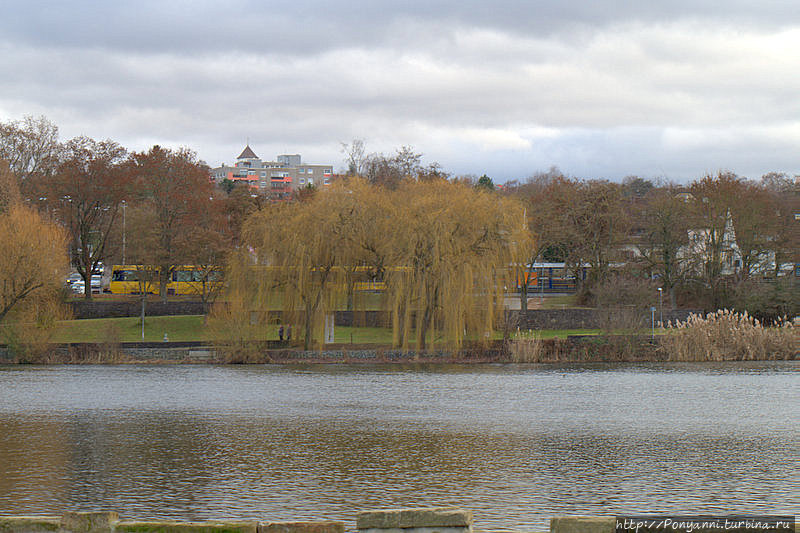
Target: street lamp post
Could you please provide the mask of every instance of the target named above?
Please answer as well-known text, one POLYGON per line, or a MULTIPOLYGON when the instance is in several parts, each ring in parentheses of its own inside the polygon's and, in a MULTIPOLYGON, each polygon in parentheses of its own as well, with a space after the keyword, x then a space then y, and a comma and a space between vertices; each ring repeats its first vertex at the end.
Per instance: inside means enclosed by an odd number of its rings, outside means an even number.
POLYGON ((656 309, 655 306, 651 306, 651 342, 654 342, 655 322, 655 313, 656 309))
POLYGON ((663 329, 663 289, 662 287, 658 287, 659 299, 659 311, 660 319, 659 323, 661 328, 663 329))

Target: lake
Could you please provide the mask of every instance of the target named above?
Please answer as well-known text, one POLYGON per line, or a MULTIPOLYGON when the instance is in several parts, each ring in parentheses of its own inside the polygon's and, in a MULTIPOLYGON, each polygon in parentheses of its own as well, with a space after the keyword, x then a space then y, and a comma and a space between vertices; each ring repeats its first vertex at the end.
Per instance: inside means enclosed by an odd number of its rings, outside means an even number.
POLYGON ((800 362, 597 365, 335 365, 231 366, 175 365, 129 366, 0 366, 0 515, 59 514, 66 510, 114 509, 124 518, 169 518, 187 520, 222 518, 277 520, 340 519, 352 530, 357 510, 452 505, 475 511, 475 529, 546 530, 551 516, 666 512, 677 513, 796 513, 800 506, 800 362))

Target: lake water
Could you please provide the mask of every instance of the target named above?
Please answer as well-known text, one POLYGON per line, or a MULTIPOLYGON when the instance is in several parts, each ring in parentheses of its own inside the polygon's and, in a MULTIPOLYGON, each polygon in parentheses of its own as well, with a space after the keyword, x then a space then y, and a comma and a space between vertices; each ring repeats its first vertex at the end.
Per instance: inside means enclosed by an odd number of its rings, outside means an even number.
POLYGON ((115 509, 125 518, 171 518, 185 520, 228 518, 276 520, 303 519, 342 519, 353 530, 356 510, 449 505, 474 510, 476 529, 546 530, 552 516, 658 512, 686 513, 796 513, 800 507, 800 362, 736 364, 663 364, 604 366, 402 366, 361 365, 249 366, 0 366, 0 514, 59 514, 65 510, 115 509))

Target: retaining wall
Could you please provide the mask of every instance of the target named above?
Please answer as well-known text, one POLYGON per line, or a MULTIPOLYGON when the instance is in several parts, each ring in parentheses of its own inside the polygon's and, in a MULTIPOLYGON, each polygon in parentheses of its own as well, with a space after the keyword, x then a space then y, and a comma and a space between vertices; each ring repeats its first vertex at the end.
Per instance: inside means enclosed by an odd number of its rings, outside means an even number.
MULTIPOLYGON (((507 321, 512 328, 529 329, 594 329, 601 328, 607 323, 609 314, 612 310, 584 309, 536 309, 525 311, 507 311, 507 321)), ((71 303, 74 317, 80 319, 88 318, 127 317, 140 316, 142 306, 138 300, 129 301, 76 301, 71 303)), ((387 327, 391 325, 390 313, 383 311, 335 311, 334 316, 335 326, 380 327, 387 327)), ((201 301, 187 301, 148 302, 145 313, 149 316, 182 315, 197 315, 204 314, 205 308, 201 301)), ((663 310, 663 322, 686 319, 690 313, 703 313, 699 309, 663 310)), ((254 321, 273 323, 281 323, 281 311, 269 311, 265 314, 256 312, 250 318, 254 321)), ((649 320, 649 315, 645 310, 643 319, 649 320)))
MULTIPOLYGON (((345 523, 340 521, 319 520, 307 521, 257 521, 218 520, 201 522, 185 522, 166 520, 143 521, 121 520, 116 512, 68 512, 61 516, 0 516, 0 532, 5 533, 345 533, 345 523)), ((359 533, 473 533, 473 512, 454 508, 418 508, 369 511, 359 512, 356 517, 356 527, 359 533)), ((550 522, 550 533, 616 533, 616 518, 612 516, 599 517, 555 517, 550 522)), ((751 533, 750 528, 743 526, 728 530, 701 526, 691 530, 696 533, 751 533)), ((784 522, 776 533, 797 532, 794 517, 780 517, 784 522)), ((686 529, 664 527, 657 531, 686 531, 686 529)))
MULTIPOLYGON (((630 314, 630 310, 601 309, 554 309, 550 310, 539 309, 524 311, 507 311, 507 322, 511 329, 519 328, 523 330, 556 329, 599 329, 605 327, 613 317, 613 313, 630 314)), ((677 320, 684 321, 691 314, 702 314, 701 310, 683 309, 676 310, 663 310, 663 323, 673 322, 677 320)), ((650 313, 645 311, 644 316, 638 317, 649 325, 651 318, 650 313)), ((656 311, 656 321, 660 318, 659 311, 656 311)))
MULTIPOLYGON (((70 302, 71 307, 74 318, 79 319, 131 317, 141 315, 141 300, 130 300, 116 300, 112 301, 100 300, 94 300, 90 302, 79 300, 70 302)), ((177 300, 163 303, 159 301, 148 301, 146 305, 146 316, 195 315, 201 315, 205 313, 205 306, 201 301, 191 300, 177 300)))
MULTIPOLYGON (((60 516, 42 516, 0 517, 0 532, 5 533, 345 533, 345 522, 324 520, 302 521, 255 521, 218 520, 202 522, 183 522, 167 520, 147 521, 121 520, 116 512, 103 511, 99 512, 68 512, 60 516)), ((358 531, 362 533, 472 533, 473 516, 471 512, 453 508, 425 508, 370 511, 358 513, 356 521, 358 531)))
POLYGON ((68 512, 60 517, 47 516, 35 517, 0 517, 0 532, 5 533, 344 533, 344 523, 336 521, 308 521, 284 522, 239 521, 225 520, 201 522, 157 521, 143 521, 121 520, 116 512, 68 512))

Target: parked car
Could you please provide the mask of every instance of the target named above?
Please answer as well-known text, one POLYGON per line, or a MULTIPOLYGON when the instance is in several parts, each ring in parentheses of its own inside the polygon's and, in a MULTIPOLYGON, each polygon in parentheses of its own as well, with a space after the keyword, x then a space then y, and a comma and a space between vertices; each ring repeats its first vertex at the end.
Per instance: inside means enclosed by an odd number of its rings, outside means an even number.
POLYGON ((74 294, 84 294, 85 292, 85 284, 83 280, 79 280, 74 282, 69 286, 74 294))
POLYGON ((82 282, 82 278, 80 274, 76 272, 72 272, 74 273, 69 274, 67 278, 66 279, 66 285, 68 286, 72 286, 75 282, 80 281, 82 282))

